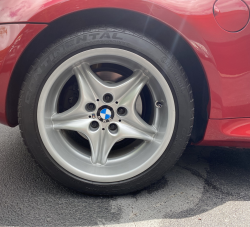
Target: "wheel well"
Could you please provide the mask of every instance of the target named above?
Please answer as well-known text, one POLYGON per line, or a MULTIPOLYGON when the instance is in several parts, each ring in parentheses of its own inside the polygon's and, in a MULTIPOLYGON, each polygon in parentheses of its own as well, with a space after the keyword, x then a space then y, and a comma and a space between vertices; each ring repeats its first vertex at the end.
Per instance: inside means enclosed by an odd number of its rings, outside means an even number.
POLYGON ((19 94, 22 84, 31 64, 39 55, 42 51, 52 43, 64 36, 72 32, 93 26, 100 26, 100 25, 121 27, 141 33, 157 41, 174 55, 183 67, 188 77, 192 87, 194 97, 195 109, 195 115, 194 126, 191 137, 191 142, 197 142, 203 138, 205 131, 208 117, 207 108, 209 101, 209 95, 208 86, 205 73, 201 64, 197 56, 186 40, 170 27, 159 21, 146 15, 131 11, 119 9, 104 8, 106 9, 93 9, 81 11, 69 14, 58 19, 52 22, 42 31, 36 36, 23 52, 16 65, 13 72, 8 89, 6 110, 7 112, 8 122, 13 126, 18 124, 17 110, 19 94))

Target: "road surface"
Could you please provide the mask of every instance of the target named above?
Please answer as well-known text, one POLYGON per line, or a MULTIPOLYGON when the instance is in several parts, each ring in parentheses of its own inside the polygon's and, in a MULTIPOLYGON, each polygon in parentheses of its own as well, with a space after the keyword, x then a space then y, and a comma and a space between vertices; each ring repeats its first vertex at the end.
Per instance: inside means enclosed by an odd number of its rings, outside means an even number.
POLYGON ((238 149, 211 147, 188 147, 184 154, 175 167, 158 182, 139 192, 123 196, 107 197, 99 197, 89 196, 74 192, 56 183, 41 170, 34 162, 26 150, 21 139, 18 127, 12 129, 0 124, 0 226, 15 226, 13 225, 30 226, 118 226, 122 227, 129 226, 143 227, 150 226, 221 226, 250 226, 250 149, 238 149))

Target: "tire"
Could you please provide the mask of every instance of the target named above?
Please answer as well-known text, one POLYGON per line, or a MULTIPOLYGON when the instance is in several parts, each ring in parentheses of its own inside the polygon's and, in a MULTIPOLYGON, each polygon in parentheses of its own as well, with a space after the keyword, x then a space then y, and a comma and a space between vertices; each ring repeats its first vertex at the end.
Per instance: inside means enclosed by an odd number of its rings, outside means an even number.
POLYGON ((50 46, 35 60, 26 77, 21 90, 19 102, 19 125, 24 142, 32 156, 47 174, 65 186, 84 193, 96 195, 119 195, 140 190, 161 178, 177 161, 183 152, 189 140, 193 124, 194 107, 191 87, 183 69, 175 58, 166 50, 157 43, 142 35, 125 29, 111 28, 106 27, 84 30, 70 35, 61 39, 50 46), (106 71, 121 76, 122 80, 114 83, 120 83, 121 90, 108 85, 104 82, 110 88, 105 91, 102 84, 97 86, 92 80, 106 71), (136 109, 139 101, 133 96, 126 107, 124 99, 131 94, 137 94, 141 101, 141 114, 136 109), (88 95, 94 100, 95 110, 91 109, 77 107, 88 101, 88 95), (79 108, 89 114, 89 119, 85 118, 77 112, 79 108), (113 100, 109 103, 102 94, 111 93, 113 100), (123 117, 117 108, 124 103, 123 110, 128 112, 123 117), (135 81, 131 82, 132 78, 135 73, 139 81, 146 79, 144 83, 135 81), (119 131, 112 131, 111 123, 115 124, 114 129, 119 131), (116 101, 119 94, 121 98, 117 105, 116 101), (97 130, 99 134, 91 137, 97 130), (129 87, 124 87, 126 83, 130 83, 129 87), (106 111, 106 115, 101 115, 102 111, 106 111), (87 127, 84 122, 91 122, 87 127), (113 147, 108 154, 109 146, 113 147), (127 94, 125 88, 130 89, 131 88, 127 94), (85 81, 81 82, 82 77, 85 81), (155 97, 159 97, 156 101, 155 97))

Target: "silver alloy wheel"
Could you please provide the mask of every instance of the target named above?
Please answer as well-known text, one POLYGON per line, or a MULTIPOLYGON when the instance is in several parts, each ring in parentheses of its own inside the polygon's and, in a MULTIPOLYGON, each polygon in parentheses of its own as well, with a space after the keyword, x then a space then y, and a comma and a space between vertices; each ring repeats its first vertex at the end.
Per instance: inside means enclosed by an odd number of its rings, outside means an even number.
POLYGON ((113 48, 96 48, 79 53, 65 61, 55 69, 46 82, 43 88, 39 99, 37 113, 38 128, 40 133, 41 138, 48 152, 57 163, 66 170, 74 175, 87 180, 99 182, 112 182, 119 181, 134 177, 147 169, 155 163, 161 156, 167 147, 172 136, 175 124, 175 105, 172 93, 168 84, 161 73, 150 62, 138 55, 129 51, 113 48), (123 81, 113 84, 108 83, 103 81, 91 70, 90 66, 99 63, 111 63, 121 65, 128 68, 133 71, 132 75, 123 81), (154 101, 158 100, 163 104, 163 108, 154 108, 154 117, 152 125, 147 124, 140 116, 135 109, 135 102, 142 89, 147 84, 154 101), (76 104, 70 109, 62 113, 57 113, 57 105, 59 97, 63 87, 72 75, 76 76, 79 88, 79 98, 76 104), (132 138, 139 139, 143 141, 139 146, 133 147, 123 155, 118 157, 109 158, 108 155, 113 145, 118 141, 125 138, 132 138), (78 132, 88 138, 91 148, 91 155, 89 156, 71 143, 63 134, 61 130, 69 130, 78 132), (103 122, 98 119, 89 118, 97 115, 97 110, 104 105, 106 105, 114 110, 114 118, 109 122, 103 122), (114 100, 110 103, 104 103, 103 96, 107 93, 112 94, 114 100), (94 112, 88 112, 85 107, 87 103, 93 103, 97 106, 94 112), (120 107, 124 107, 128 110, 126 116, 119 116, 116 110, 120 107), (114 122, 118 128, 114 133, 109 130, 109 125, 114 122), (94 129, 89 125, 96 120, 99 124, 99 129, 94 129))

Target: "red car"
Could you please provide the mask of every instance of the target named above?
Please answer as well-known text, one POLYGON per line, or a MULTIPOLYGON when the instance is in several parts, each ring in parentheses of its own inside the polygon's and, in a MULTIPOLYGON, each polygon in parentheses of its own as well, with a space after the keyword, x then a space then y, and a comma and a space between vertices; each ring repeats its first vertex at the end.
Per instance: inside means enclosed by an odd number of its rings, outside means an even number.
POLYGON ((49 175, 66 186, 85 193, 100 195, 117 195, 139 190, 160 178, 176 163, 188 143, 199 145, 250 147, 250 36, 249 13, 250 0, 79 0, 1 0, 0 5, 0 122, 11 127, 19 125, 24 142, 32 156, 49 175))

